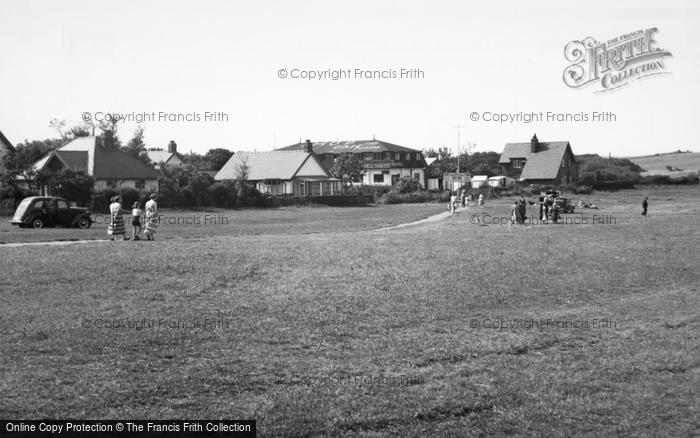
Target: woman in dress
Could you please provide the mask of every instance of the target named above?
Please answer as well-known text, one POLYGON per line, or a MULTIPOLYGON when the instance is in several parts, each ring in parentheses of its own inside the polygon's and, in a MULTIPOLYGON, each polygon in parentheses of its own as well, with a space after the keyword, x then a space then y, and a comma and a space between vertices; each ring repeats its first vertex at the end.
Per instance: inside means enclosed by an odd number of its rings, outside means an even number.
POLYGON ((116 236, 122 235, 122 240, 129 240, 126 236, 125 224, 123 216, 123 212, 120 195, 112 198, 112 202, 109 207, 110 211, 110 222, 108 228, 108 233, 112 241, 116 240, 116 236))
POLYGON ((159 223, 157 203, 156 200, 157 198, 156 194, 151 194, 149 201, 147 201, 145 205, 146 213, 145 234, 148 240, 155 240, 155 234, 159 223))

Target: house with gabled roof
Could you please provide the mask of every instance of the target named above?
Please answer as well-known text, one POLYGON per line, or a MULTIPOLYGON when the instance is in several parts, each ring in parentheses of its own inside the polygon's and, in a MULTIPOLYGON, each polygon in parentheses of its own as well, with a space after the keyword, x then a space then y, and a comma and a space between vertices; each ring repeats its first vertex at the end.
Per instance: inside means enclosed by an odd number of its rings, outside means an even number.
POLYGON ((504 174, 528 184, 560 184, 575 183, 578 179, 578 164, 568 141, 543 142, 539 141, 535 133, 529 143, 507 143, 500 157, 499 162, 504 174))
MULTIPOLYGON (((158 191, 158 172, 142 161, 114 147, 112 133, 108 131, 102 136, 77 137, 64 145, 52 151, 34 164, 34 169, 37 173, 43 170, 56 171, 66 168, 86 173, 95 179, 95 190, 129 187, 139 190, 158 191)), ((50 195, 48 186, 44 186, 40 189, 43 195, 50 195)))
MULTIPOLYGON (((366 185, 393 185, 403 178, 413 178, 418 180, 422 186, 426 187, 425 173, 426 163, 423 153, 419 150, 397 145, 379 140, 374 139, 370 140, 361 140, 326 142, 313 142, 313 151, 327 168, 332 168, 336 160, 343 156, 350 156, 361 161, 363 171, 361 180, 355 182, 360 182, 366 185)), ((276 150, 306 150, 306 144, 299 142, 276 150)))
POLYGON ((253 153, 241 152, 234 154, 218 172, 214 179, 218 181, 235 180, 239 179, 243 170, 247 175, 245 180, 255 185, 256 189, 263 193, 276 196, 286 195, 297 196, 316 196, 337 195, 342 193, 342 181, 331 177, 325 167, 314 153, 310 141, 306 150, 280 150, 253 153))
POLYGON ((171 167, 183 165, 185 161, 181 154, 177 150, 177 144, 171 140, 168 145, 166 150, 156 150, 154 149, 146 151, 146 153, 150 160, 157 166, 164 166, 171 167))
POLYGON ((9 154, 14 153, 15 149, 11 142, 6 138, 4 134, 0 130, 0 175, 5 173, 4 161, 4 157, 9 154))

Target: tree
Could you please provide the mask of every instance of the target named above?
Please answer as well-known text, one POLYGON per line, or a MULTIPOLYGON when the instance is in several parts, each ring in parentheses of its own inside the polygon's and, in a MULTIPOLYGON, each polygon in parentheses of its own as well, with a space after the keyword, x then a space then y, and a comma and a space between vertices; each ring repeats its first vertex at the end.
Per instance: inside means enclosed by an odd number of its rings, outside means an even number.
POLYGON ((81 171, 75 171, 71 169, 63 169, 53 172, 44 170, 37 175, 36 180, 42 185, 47 184, 50 188, 50 192, 56 196, 62 197, 70 201, 73 201, 81 205, 87 205, 92 198, 94 187, 94 178, 81 171))
POLYGON ((144 140, 144 128, 139 125, 136 129, 133 136, 126 145, 121 149, 126 153, 135 157, 136 158, 149 165, 152 165, 150 158, 148 156, 146 146, 144 140))
POLYGON ((188 164, 192 166, 197 169, 204 170, 206 166, 204 156, 200 154, 194 152, 190 152, 190 153, 182 155, 184 163, 188 164))
POLYGON ((249 188, 247 180, 248 180, 250 170, 247 157, 240 157, 240 163, 236 167, 235 172, 235 176, 236 186, 238 190, 238 195, 239 199, 243 199, 248 196, 249 188))
POLYGON ((344 183, 361 181, 363 172, 362 162, 358 159, 349 155, 341 155, 335 159, 332 167, 329 172, 332 177, 342 179, 344 183))
POLYGON ((203 165, 207 168, 199 170, 220 170, 228 161, 234 154, 233 152, 227 149, 223 148, 214 148, 207 151, 203 158, 203 165))
POLYGON ((53 118, 48 125, 56 130, 63 141, 66 142, 78 137, 86 137, 94 134, 94 125, 92 122, 84 121, 80 124, 66 129, 66 121, 63 119, 53 118))
POLYGON ((64 140, 60 138, 41 140, 30 141, 26 140, 22 143, 17 144, 14 152, 8 154, 3 157, 3 164, 6 170, 3 178, 5 183, 11 185, 16 185, 18 178, 23 179, 27 184, 29 189, 32 190, 36 173, 34 169, 34 164, 40 159, 51 151, 61 146, 64 140))
POLYGON ((604 158, 594 154, 583 155, 577 157, 579 165, 579 183, 587 185, 595 185, 596 182, 621 181, 637 181, 640 177, 640 171, 644 171, 641 167, 627 159, 615 158, 604 158))

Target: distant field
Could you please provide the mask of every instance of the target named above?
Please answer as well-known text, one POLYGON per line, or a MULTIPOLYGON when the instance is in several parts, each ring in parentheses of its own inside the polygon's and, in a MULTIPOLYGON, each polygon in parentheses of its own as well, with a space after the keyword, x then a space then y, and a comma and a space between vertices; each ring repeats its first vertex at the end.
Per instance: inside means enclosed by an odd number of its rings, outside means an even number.
POLYGON ((13 248, 0 246, 0 371, 0 418, 152 419, 169 418, 256 419, 260 436, 289 437, 333 436, 364 437, 491 436, 696 436, 700 430, 700 272, 699 189, 676 187, 592 194, 582 198, 601 207, 565 217, 566 225, 499 226, 497 218, 509 216, 509 199, 491 201, 438 222, 388 231, 370 231, 380 225, 421 216, 440 206, 423 206, 420 214, 385 206, 366 209, 369 221, 353 209, 316 209, 243 212, 229 232, 169 238, 150 243, 96 243, 58 247, 32 246, 13 248), (643 195, 650 196, 650 217, 640 216, 643 195))
POLYGON ((671 154, 655 156, 629 157, 629 159, 646 170, 642 175, 683 175, 692 172, 696 172, 700 171, 700 153, 682 153, 678 154, 671 154), (669 171, 667 166, 671 166, 674 168, 684 169, 681 171, 669 171))

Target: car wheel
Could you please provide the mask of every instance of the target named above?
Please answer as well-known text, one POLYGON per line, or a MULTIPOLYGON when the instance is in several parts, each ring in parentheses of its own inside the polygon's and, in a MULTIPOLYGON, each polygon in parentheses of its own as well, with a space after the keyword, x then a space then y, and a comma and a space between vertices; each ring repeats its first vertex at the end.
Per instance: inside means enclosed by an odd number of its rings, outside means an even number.
POLYGON ((91 222, 88 218, 84 217, 82 218, 80 218, 77 223, 77 227, 81 229, 86 229, 90 227, 91 226, 91 222))
POLYGON ((31 226, 34 228, 43 228, 45 227, 45 223, 43 219, 41 218, 33 218, 31 226))

